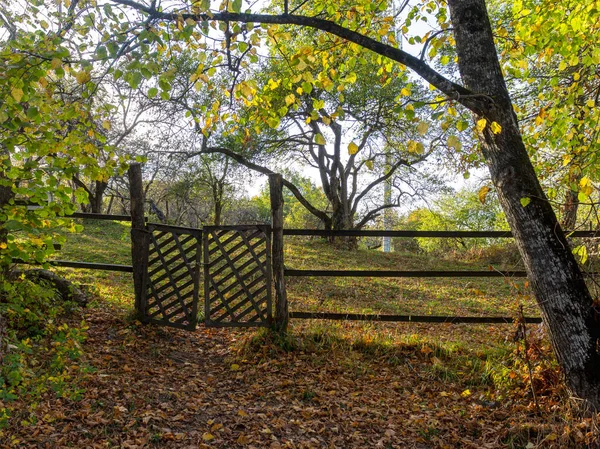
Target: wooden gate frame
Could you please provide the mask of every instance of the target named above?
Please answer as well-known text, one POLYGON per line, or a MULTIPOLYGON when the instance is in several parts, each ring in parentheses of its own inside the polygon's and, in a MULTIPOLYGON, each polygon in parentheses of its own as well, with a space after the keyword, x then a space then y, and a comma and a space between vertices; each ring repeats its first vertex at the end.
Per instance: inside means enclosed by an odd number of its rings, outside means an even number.
MULTIPOLYGON (((147 233, 144 270, 139 310, 141 321, 195 331, 198 319, 199 286, 202 251, 202 230, 190 228, 152 223, 148 223, 146 229, 147 233), (159 264, 164 273, 159 276, 158 283, 168 279, 168 284, 163 285, 156 290, 150 272, 150 266, 151 246, 154 250, 155 259, 159 264), (160 244, 154 234, 155 230, 172 236, 167 253, 162 254, 161 249, 165 246, 164 239, 160 244), (148 315, 149 299, 154 298, 155 303, 161 311, 163 318, 158 319, 153 316, 148 315), (179 236, 189 236, 196 241, 192 244, 195 248, 195 252, 189 256, 191 245, 185 250, 179 240, 179 236), (173 289, 166 298, 161 298, 159 293, 170 288, 173 289), (179 290, 182 282, 186 289, 192 286, 192 290, 184 293, 179 290), (174 305, 180 308, 169 314, 165 313, 174 305), (175 271, 171 272, 170 262, 177 264, 175 271), (174 252, 181 257, 166 256, 174 252), (184 273, 174 274, 183 269, 187 269, 184 273), (169 298, 169 305, 162 304, 169 298)), ((158 272, 158 268, 152 270, 158 272)))
MULTIPOLYGON (((270 225, 239 225, 235 226, 204 226, 203 231, 204 278, 204 289, 205 323, 206 327, 267 327, 272 325, 273 319, 272 288, 271 238, 272 230, 270 225), (231 321, 211 320, 211 304, 215 304, 214 297, 220 297, 220 303, 229 310, 229 304, 226 299, 215 285, 213 277, 210 271, 212 266, 210 246, 211 242, 217 242, 219 253, 225 262, 224 269, 232 274, 236 282, 241 286, 242 291, 237 294, 243 296, 250 307, 254 307, 257 311, 258 321, 237 321, 232 311, 227 314, 231 321), (247 281, 234 264, 236 258, 231 258, 216 234, 220 231, 227 233, 234 233, 241 236, 243 244, 239 246, 245 250, 245 254, 249 254, 251 258, 260 269, 266 288, 265 298, 258 303, 255 302, 245 282, 247 281), (261 262, 243 233, 249 231, 260 231, 264 237, 265 243, 265 263, 261 262), (262 319, 262 313, 258 309, 260 304, 266 302, 266 318, 262 319), (210 296, 214 291, 217 295, 210 296)), ((232 236, 227 241, 233 241, 232 236)), ((243 266, 249 265, 246 261, 243 266)))

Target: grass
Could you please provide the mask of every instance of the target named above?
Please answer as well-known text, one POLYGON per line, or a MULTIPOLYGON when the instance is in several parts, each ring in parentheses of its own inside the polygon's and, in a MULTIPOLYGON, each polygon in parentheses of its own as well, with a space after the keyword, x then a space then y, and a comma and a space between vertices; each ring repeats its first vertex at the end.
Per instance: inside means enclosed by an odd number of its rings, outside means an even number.
MULTIPOLYGON (((131 265, 131 257, 130 223, 98 220, 84 220, 84 231, 80 233, 65 233, 66 242, 61 249, 55 255, 56 259, 63 260, 131 265)), ((90 290, 95 298, 100 298, 117 306, 127 309, 132 307, 134 294, 131 274, 127 273, 93 270, 85 270, 62 268, 56 270, 69 279, 77 282, 90 290)))
MULTIPOLYGON (((522 279, 479 278, 287 278, 287 284, 291 310, 366 313, 429 315, 441 315, 516 316, 521 303, 529 315, 536 316, 537 311, 522 279)), ((400 253, 385 254, 381 252, 365 250, 351 251, 333 248, 327 243, 321 241, 301 242, 295 241, 286 242, 285 251, 286 268, 293 269, 404 270, 428 270, 467 271, 495 269, 500 270, 514 269, 514 267, 491 265, 485 260, 465 262, 452 258, 447 259, 420 254, 400 253)))
MULTIPOLYGON (((524 306, 526 314, 532 316, 538 315, 534 301, 530 298, 523 279, 480 278, 357 278, 290 277, 286 280, 291 311, 322 311, 343 313, 433 315, 517 316, 520 304, 524 306)), ((381 270, 462 270, 466 271, 495 269, 500 270, 516 269, 514 266, 493 265, 484 259, 466 262, 455 257, 446 258, 405 252, 386 254, 379 251, 367 250, 350 251, 334 247, 324 241, 316 240, 309 241, 291 238, 285 241, 285 267, 292 269, 381 270)), ((126 264, 131 264, 129 223, 86 220, 84 233, 68 234, 66 243, 56 257, 65 260, 126 264)), ((95 289, 99 295, 109 300, 118 302, 123 295, 133 295, 131 275, 126 273, 64 269, 63 274, 95 289)))
MULTIPOLYGON (((511 334, 512 326, 394 323, 340 322, 312 320, 300 320, 291 322, 289 334, 283 337, 264 330, 259 330, 240 340, 237 351, 246 355, 268 357, 279 351, 302 351, 327 357, 332 352, 350 352, 393 365, 405 362, 406 354, 418 353, 433 361, 427 372, 432 378, 443 382, 461 379, 465 386, 495 384, 514 368, 511 356, 515 345, 506 337, 511 334)), ((528 315, 538 315, 523 280, 472 278, 355 278, 293 277, 286 280, 291 310, 366 313, 426 315, 442 315, 517 316, 519 306, 523 304, 528 315)), ((487 260, 479 258, 467 261, 451 256, 445 258, 405 252, 388 254, 370 250, 347 251, 320 240, 307 241, 293 238, 286 241, 285 250, 286 267, 294 269, 419 270, 486 270, 490 265, 487 260)), ((129 224, 105 221, 86 221, 84 232, 77 234, 68 234, 66 243, 56 257, 65 260, 130 264, 129 224)), ((132 315, 133 293, 131 274, 99 271, 60 269, 64 275, 86 286, 95 294, 97 307, 108 304, 120 310, 126 317, 132 315)), ((516 267, 496 265, 495 269, 508 270, 516 267)))
MULTIPOLYGON (((547 340, 537 326, 530 326, 529 358, 535 372, 529 379, 521 342, 514 339, 514 325, 469 325, 292 320, 288 334, 280 335, 264 329, 198 329, 196 333, 141 325, 132 318, 133 290, 131 274, 84 270, 60 269, 65 276, 86 286, 94 295, 94 302, 83 312, 90 327, 86 356, 99 374, 90 375, 88 389, 115 387, 116 393, 102 393, 102 401, 94 400, 91 408, 110 415, 122 406, 111 399, 134 384, 143 384, 143 390, 130 392, 127 401, 138 401, 139 411, 157 409, 177 399, 179 385, 171 383, 171 377, 181 372, 181 391, 192 391, 192 403, 205 404, 202 413, 193 414, 182 407, 178 412, 193 420, 209 416, 219 421, 230 408, 235 416, 227 418, 232 425, 243 416, 237 410, 241 403, 222 398, 210 402, 202 395, 223 391, 200 382, 229 382, 232 375, 241 382, 246 374, 251 378, 231 395, 239 398, 256 392, 258 409, 297 402, 314 411, 333 410, 350 413, 330 391, 340 390, 344 397, 370 403, 365 412, 379 411, 382 416, 406 406, 412 411, 401 420, 412 440, 421 439, 426 445, 448 437, 447 429, 419 419, 421 413, 444 416, 444 422, 452 422, 474 441, 487 441, 473 425, 479 419, 487 420, 498 447, 528 447, 529 442, 557 441, 556 445, 533 447, 579 447, 563 444, 575 432, 570 420, 579 419, 565 407, 565 394, 547 340), (157 373, 169 373, 169 391, 147 388, 157 373), (261 388, 284 384, 268 402, 256 384, 263 381, 268 370, 270 378, 261 388), (542 406, 541 415, 534 411, 529 386, 532 379, 542 406), (356 384, 351 390, 348 381, 356 384)), ((523 280, 463 278, 425 279, 363 278, 287 278, 291 309, 299 311, 459 315, 517 315, 518 305, 524 304, 527 315, 538 315, 523 280)), ((402 252, 389 254, 369 250, 347 251, 317 240, 287 239, 285 249, 286 267, 296 269, 421 270, 486 270, 491 263, 490 257, 438 256, 402 252)), ((84 233, 67 235, 67 241, 56 259, 130 264, 129 224, 86 221, 84 233)), ((165 435, 139 415, 136 422, 149 444, 165 445, 165 435)), ((94 433, 93 438, 116 442, 134 430, 104 428, 105 435, 94 433)), ((357 407, 353 418, 359 423, 363 407, 357 407)), ((493 263, 495 269, 520 269, 493 263)), ((277 408, 276 416, 292 409, 277 408)), ((371 443, 347 447, 373 447, 371 443)), ((177 424, 164 422, 160 429, 177 424)), ((206 425, 197 421, 192 429, 206 425)), ((372 428, 360 435, 371 435, 372 428)), ((224 443, 215 447, 231 447, 224 443)))

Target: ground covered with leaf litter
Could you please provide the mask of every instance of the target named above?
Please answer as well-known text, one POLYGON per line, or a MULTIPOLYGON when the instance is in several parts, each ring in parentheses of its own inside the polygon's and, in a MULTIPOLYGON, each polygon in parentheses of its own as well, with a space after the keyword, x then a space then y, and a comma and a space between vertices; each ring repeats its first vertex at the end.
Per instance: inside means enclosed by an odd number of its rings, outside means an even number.
POLYGON ((535 408, 529 389, 517 367, 507 366, 506 379, 516 381, 504 394, 494 383, 483 347, 497 343, 513 332, 511 326, 487 327, 460 326, 372 325, 295 324, 288 338, 280 339, 265 331, 198 328, 195 332, 147 326, 126 318, 124 310, 105 304, 85 310, 73 320, 85 320, 88 326, 83 357, 66 369, 81 392, 80 398, 66 399, 46 391, 37 403, 13 402, 11 420, 0 436, 0 447, 81 448, 121 447, 126 448, 236 448, 416 448, 583 447, 594 443, 595 419, 574 416, 557 385, 543 386, 547 373, 537 372, 539 411, 535 408), (454 339, 470 339, 469 350, 451 343, 454 339))

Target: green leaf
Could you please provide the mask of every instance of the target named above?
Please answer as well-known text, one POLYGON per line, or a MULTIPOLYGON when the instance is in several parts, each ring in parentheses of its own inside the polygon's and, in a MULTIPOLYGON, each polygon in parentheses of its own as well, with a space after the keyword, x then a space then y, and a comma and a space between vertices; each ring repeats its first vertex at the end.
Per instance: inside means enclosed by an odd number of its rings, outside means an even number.
POLYGON ((316 134, 314 140, 316 144, 320 145, 324 145, 326 144, 326 140, 322 134, 321 133, 317 133, 319 134, 316 134))
POLYGON ((148 89, 148 97, 150 98, 154 98, 156 97, 158 93, 158 89, 155 87, 148 89))
POLYGON ((532 200, 528 197, 524 197, 520 199, 520 204, 521 202, 522 207, 526 207, 531 201, 532 200))
POLYGON ((232 5, 232 11, 236 13, 240 13, 241 11, 242 4, 242 0, 233 0, 232 5))
POLYGON ((459 131, 463 131, 467 129, 468 129, 469 125, 468 121, 462 120, 458 122, 456 126, 458 130, 459 131))
POLYGON ((35 107, 31 107, 27 109, 27 114, 26 112, 27 117, 31 120, 36 119, 38 116, 39 118, 39 112, 37 108, 35 107))

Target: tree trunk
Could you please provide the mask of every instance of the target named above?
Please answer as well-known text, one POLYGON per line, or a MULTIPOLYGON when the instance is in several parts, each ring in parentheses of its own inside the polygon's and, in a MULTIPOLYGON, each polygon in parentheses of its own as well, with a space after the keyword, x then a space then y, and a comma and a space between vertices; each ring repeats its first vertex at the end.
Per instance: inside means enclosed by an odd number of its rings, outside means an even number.
POLYGON ((90 199, 90 205, 92 213, 98 213, 98 214, 102 213, 102 209, 104 193, 108 187, 108 183, 103 181, 95 181, 94 195, 90 199))
MULTIPOLYGON (((561 226, 566 230, 575 230, 577 219, 577 214, 580 202, 579 199, 578 191, 572 190, 572 186, 577 186, 581 180, 583 176, 581 171, 578 167, 574 167, 569 174, 568 181, 568 189, 565 196, 565 201, 562 212, 562 219, 561 226)), ((578 133, 583 133, 584 129, 578 129, 578 133)))
MULTIPOLYGON (((332 230, 350 230, 354 229, 354 220, 346 211, 343 205, 344 201, 337 201, 334 205, 332 215, 332 230)), ((342 243, 342 246, 350 250, 358 249, 358 241, 356 237, 350 236, 352 237, 338 237, 337 239, 333 237, 330 239, 333 243, 336 240, 342 243)))
POLYGON ((576 229, 577 215, 579 205, 578 192, 574 191, 569 188, 565 196, 565 203, 563 207, 563 213, 561 225, 565 230, 572 230, 576 229))
POLYGON ((220 226, 221 224, 222 209, 222 205, 220 201, 216 201, 214 205, 214 225, 216 226, 220 226))
MULTIPOLYGON (((6 157, 2 163, 0 160, 0 248, 7 245, 8 232, 4 226, 7 217, 4 214, 4 207, 9 204, 10 200, 14 197, 14 193, 12 189, 12 183, 5 174, 5 170, 10 169, 10 155, 7 149, 2 148, 0 154, 6 157)), ((11 260, 9 257, 5 261, 3 257, 0 261, 0 274, 7 275, 11 260)))
POLYGON ((551 341, 572 393, 585 401, 588 405, 600 410, 600 355, 598 349, 600 330, 595 307, 582 275, 552 208, 540 186, 524 145, 498 60, 484 0, 448 0, 455 35, 460 73, 466 87, 489 99, 484 114, 488 124, 482 134, 482 150, 501 203, 523 259, 533 291, 548 329, 551 341), (490 124, 495 121, 503 128, 498 134, 492 132, 490 124))

